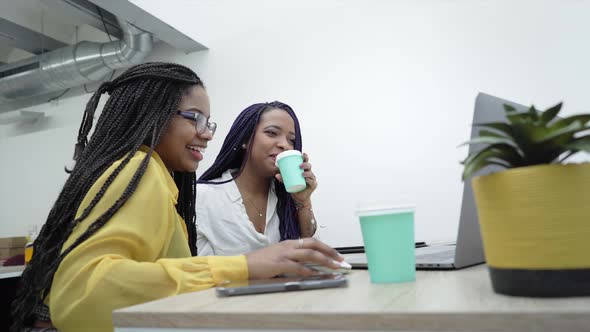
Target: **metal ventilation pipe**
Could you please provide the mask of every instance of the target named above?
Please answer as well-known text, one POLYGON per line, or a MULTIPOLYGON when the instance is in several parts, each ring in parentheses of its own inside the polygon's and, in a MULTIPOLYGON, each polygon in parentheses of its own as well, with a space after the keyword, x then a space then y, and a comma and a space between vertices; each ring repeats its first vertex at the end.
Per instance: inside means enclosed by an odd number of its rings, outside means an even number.
POLYGON ((100 81, 110 75, 113 70, 128 67, 142 62, 152 49, 153 43, 152 34, 140 29, 125 21, 118 19, 123 35, 122 39, 106 43, 82 42, 15 63, 0 67, 0 103, 9 102, 51 92, 58 91, 88 83, 100 81))

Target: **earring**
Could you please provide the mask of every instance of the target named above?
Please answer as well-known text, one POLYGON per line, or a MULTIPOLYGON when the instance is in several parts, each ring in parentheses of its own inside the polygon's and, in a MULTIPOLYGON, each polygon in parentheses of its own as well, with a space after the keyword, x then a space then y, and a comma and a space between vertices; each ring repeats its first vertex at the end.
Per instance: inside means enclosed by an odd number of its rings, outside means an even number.
POLYGON ((247 147, 247 145, 246 144, 242 144, 242 149, 246 149, 247 147))

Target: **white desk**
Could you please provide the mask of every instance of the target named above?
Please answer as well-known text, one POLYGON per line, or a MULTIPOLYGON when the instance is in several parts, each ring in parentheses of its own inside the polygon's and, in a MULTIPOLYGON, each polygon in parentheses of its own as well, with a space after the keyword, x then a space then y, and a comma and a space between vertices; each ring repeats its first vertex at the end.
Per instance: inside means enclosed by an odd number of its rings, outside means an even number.
POLYGON ((0 279, 19 277, 20 277, 25 267, 24 265, 21 265, 17 266, 0 266, 0 279))
POLYGON ((590 331, 590 297, 551 299, 521 298, 500 295, 493 293, 485 264, 458 271, 418 271, 416 282, 397 284, 371 284, 367 271, 355 270, 349 276, 349 286, 345 288, 302 291, 223 298, 217 298, 213 289, 176 296, 115 311, 113 315, 116 332, 154 331, 253 330, 269 329, 274 330, 313 330, 336 331, 346 330, 413 331, 590 331))

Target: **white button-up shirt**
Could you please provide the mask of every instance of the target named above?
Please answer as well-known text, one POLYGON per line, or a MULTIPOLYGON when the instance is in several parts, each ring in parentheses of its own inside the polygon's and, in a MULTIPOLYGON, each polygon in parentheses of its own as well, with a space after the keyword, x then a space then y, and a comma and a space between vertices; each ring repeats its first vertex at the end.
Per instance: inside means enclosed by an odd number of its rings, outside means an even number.
MULTIPOLYGON (((213 184, 197 184, 196 216, 197 230, 197 247, 199 256, 214 255, 240 255, 276 243, 280 242, 279 219, 276 209, 278 199, 274 190, 274 181, 271 181, 266 208, 266 224, 264 234, 258 233, 247 215, 241 194, 235 182, 231 181, 227 183, 217 185, 213 184)), ((212 180, 217 182, 232 179, 232 170, 226 170, 219 179, 212 180)))

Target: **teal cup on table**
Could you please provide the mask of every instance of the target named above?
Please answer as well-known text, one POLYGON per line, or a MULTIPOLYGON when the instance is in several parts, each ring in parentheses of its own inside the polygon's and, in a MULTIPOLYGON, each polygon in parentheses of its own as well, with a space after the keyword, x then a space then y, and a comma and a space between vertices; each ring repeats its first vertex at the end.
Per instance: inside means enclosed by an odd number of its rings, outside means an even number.
POLYGON ((357 214, 359 218, 361 227, 370 278, 372 283, 394 283, 415 281, 415 253, 414 230, 414 207, 410 206, 399 207, 388 205, 373 206, 368 205, 357 208, 357 214))
POLYGON ((303 162, 303 158, 301 152, 297 150, 287 150, 277 155, 275 163, 279 170, 287 192, 292 193, 303 191, 306 187, 306 183, 303 174, 304 170, 300 166, 303 162))

